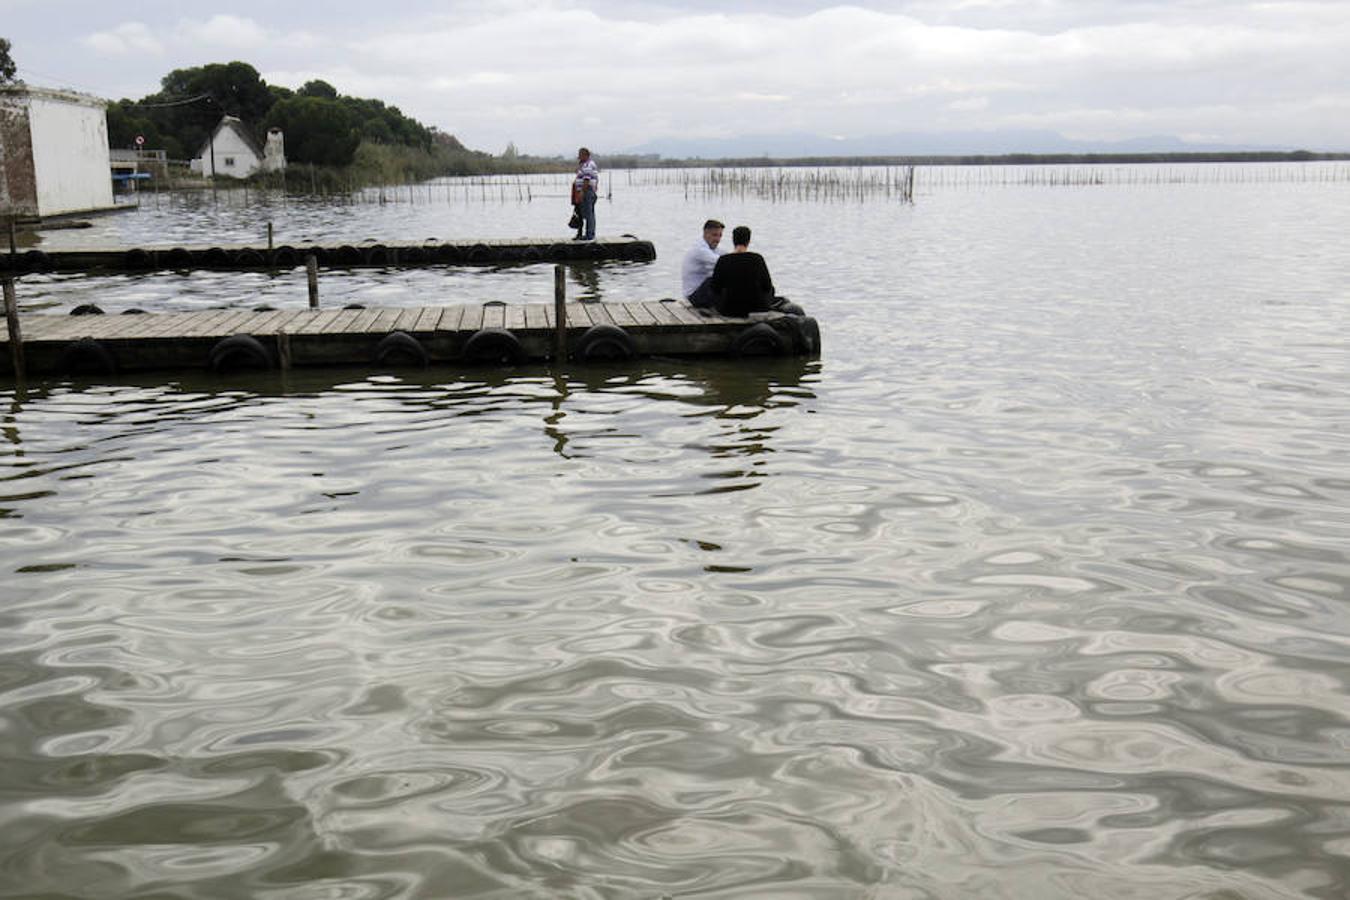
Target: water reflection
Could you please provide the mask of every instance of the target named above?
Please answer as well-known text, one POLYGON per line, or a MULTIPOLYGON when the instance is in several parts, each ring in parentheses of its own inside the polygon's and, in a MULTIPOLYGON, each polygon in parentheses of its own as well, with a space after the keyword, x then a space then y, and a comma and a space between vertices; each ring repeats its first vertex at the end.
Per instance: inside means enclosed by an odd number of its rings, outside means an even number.
POLYGON ((567 266, 567 273, 570 280, 581 291, 570 298, 583 302, 601 302, 604 298, 601 288, 601 281, 599 264, 593 263, 572 263, 567 266))
MULTIPOLYGON (((811 380, 819 375, 820 362, 793 358, 783 359, 671 361, 663 365, 649 360, 624 366, 577 367, 564 376, 553 376, 555 391, 551 414, 545 417, 545 432, 554 443, 554 451, 567 458, 572 437, 567 433, 568 399, 581 409, 591 409, 593 399, 601 395, 638 396, 661 401, 673 401, 693 407, 692 416, 712 415, 718 424, 719 436, 703 447, 715 459, 772 452, 772 438, 777 426, 757 426, 754 421, 769 410, 792 408, 815 397, 810 388, 811 380)), ((594 438, 597 433, 586 418, 578 433, 594 438)))
MULTIPOLYGON (((1346 346, 1325 327, 1344 305, 1342 249, 1350 208, 1324 189, 1259 184, 968 190, 831 210, 858 243, 822 246, 818 204, 721 209, 721 218, 761 222, 776 273, 829 327, 823 362, 646 361, 627 367, 508 370, 301 371, 220 379, 185 372, 106 386, 51 380, 0 395, 3 602, 0 606, 0 775, 0 895, 224 897, 671 897, 1338 898, 1350 892, 1346 765, 1350 483, 1344 473, 1346 346), (1296 224, 1307 254, 1290 257, 1269 237, 1296 224)), ((656 265, 603 267, 597 289, 608 299, 667 295, 677 282, 678 254, 709 210, 656 191, 625 207, 618 191, 610 218, 663 241, 656 265)), ((332 280, 333 293, 515 295, 552 299, 551 267, 332 280)), ((403 205, 396 217, 296 210, 320 232, 446 234, 430 207, 403 205)), ((205 303, 225 282, 183 298, 172 280, 102 284, 112 303, 157 290, 170 302, 205 303)), ((492 216, 527 234, 533 207, 506 200, 492 216)))

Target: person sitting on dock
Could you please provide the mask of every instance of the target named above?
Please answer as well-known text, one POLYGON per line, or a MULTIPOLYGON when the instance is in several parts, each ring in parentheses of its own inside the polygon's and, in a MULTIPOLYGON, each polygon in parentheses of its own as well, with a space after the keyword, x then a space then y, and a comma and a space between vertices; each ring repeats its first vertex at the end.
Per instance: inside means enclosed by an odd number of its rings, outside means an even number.
POLYGON ((708 219, 703 226, 702 236, 683 257, 681 273, 682 294, 694 307, 713 307, 716 299, 711 287, 711 276, 718 259, 728 252, 719 246, 725 227, 723 223, 714 219, 708 219))
POLYGON ((732 231, 734 251, 721 257, 716 262, 710 281, 710 287, 716 297, 716 310, 723 315, 739 317, 752 312, 768 311, 775 306, 775 289, 766 263, 761 255, 749 250, 751 231, 747 226, 738 226, 732 231))
POLYGON ((573 195, 581 198, 576 206, 581 223, 574 240, 594 240, 596 235, 595 207, 598 196, 599 173, 598 166, 591 157, 591 153, 587 147, 581 147, 578 151, 578 163, 573 188, 573 195))

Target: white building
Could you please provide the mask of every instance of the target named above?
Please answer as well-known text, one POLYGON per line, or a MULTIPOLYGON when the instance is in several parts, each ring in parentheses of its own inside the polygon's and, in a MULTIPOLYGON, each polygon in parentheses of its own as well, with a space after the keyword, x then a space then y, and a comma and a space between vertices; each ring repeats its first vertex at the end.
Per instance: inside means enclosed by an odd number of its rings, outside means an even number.
POLYGON ((278 171, 285 168, 284 148, 281 131, 274 128, 269 131, 266 148, 260 149, 239 118, 227 115, 222 118, 212 134, 203 144, 197 157, 190 161, 190 169, 207 177, 219 175, 223 177, 246 178, 258 171, 278 171))
POLYGON ((41 218, 113 208, 105 101, 91 96, 70 92, 16 85, 0 87, 0 217, 41 218))

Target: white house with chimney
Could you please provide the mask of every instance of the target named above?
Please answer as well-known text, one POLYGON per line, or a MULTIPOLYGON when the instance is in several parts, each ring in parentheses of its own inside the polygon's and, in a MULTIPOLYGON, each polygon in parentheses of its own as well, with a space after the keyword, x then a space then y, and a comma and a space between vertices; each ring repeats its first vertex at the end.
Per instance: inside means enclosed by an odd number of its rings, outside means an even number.
POLYGON ((0 86, 0 218, 38 219, 114 208, 112 187, 105 100, 74 92, 18 85, 0 86))
POLYGON ((210 177, 246 178, 259 171, 268 172, 284 170, 286 164, 284 152, 284 137, 279 128, 269 129, 264 147, 259 147, 239 118, 225 115, 203 144, 197 156, 189 162, 191 171, 210 177))

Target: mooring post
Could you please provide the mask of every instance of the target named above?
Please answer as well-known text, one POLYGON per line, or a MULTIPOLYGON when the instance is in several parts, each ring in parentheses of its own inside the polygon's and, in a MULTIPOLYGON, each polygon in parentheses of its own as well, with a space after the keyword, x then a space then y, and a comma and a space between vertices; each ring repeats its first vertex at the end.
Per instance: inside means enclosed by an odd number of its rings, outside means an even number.
POLYGON ((16 227, 16 221, 15 217, 11 216, 8 222, 9 252, 12 260, 17 254, 16 227))
POLYGON ((307 254, 306 263, 308 285, 309 303, 310 309, 319 309, 318 277, 318 266, 317 257, 314 253, 307 254))
POLYGON ((274 231, 273 224, 270 220, 267 224, 267 242, 268 250, 270 251, 274 249, 273 243, 274 239, 274 231))
POLYGON ((559 361, 566 360, 566 330, 565 287, 565 266, 555 264, 554 275, 555 346, 555 359, 559 361))
POLYGON ((278 355, 279 368, 284 371, 290 369, 292 364, 291 346, 288 333, 283 329, 277 333, 276 339, 278 355))
POLYGON ((16 379, 23 378, 25 373, 25 365, 21 330, 18 315, 18 307, 12 278, 6 277, 3 281, 3 296, 13 368, 16 379))

